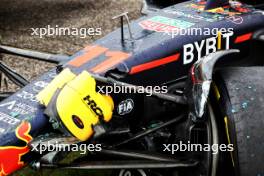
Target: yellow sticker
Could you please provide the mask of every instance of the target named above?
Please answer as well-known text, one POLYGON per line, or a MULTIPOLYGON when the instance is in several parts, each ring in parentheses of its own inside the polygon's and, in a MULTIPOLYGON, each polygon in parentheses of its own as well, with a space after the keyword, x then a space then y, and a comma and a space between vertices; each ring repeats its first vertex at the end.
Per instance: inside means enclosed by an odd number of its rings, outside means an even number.
POLYGON ((37 100, 39 100, 41 104, 47 106, 55 92, 56 92, 56 90, 61 88, 68 82, 75 78, 77 76, 73 73, 72 73, 70 69, 67 68, 65 69, 48 84, 47 87, 46 87, 36 96, 37 100))
POLYGON ((96 81, 88 72, 84 71, 74 79, 65 85, 59 94, 56 101, 56 107, 58 114, 60 118, 63 123, 72 134, 80 140, 84 141, 90 138, 93 133, 92 126, 98 124, 100 118, 107 122, 111 120, 112 116, 112 112, 114 107, 113 100, 109 97, 96 92, 96 81))

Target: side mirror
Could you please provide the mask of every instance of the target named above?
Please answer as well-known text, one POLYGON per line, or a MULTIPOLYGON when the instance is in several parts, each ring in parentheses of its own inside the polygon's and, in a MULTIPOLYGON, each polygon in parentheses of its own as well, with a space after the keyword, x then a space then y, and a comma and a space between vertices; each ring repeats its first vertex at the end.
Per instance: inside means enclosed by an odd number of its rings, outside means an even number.
POLYGON ((253 39, 261 41, 264 41, 264 29, 263 29, 256 31, 253 35, 253 39))

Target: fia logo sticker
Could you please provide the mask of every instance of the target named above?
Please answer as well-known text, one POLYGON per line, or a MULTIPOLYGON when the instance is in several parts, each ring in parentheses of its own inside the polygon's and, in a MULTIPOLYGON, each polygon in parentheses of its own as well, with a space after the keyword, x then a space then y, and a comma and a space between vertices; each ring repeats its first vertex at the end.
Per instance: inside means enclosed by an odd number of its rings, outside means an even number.
POLYGON ((130 113, 134 108, 134 101, 131 99, 127 99, 119 103, 119 104, 117 108, 117 113, 120 115, 125 115, 130 113))

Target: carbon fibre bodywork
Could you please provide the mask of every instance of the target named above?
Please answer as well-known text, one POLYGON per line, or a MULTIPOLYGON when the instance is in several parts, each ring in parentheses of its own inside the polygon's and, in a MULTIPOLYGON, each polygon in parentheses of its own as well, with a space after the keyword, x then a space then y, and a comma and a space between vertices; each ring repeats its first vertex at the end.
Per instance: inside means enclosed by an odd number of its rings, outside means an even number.
MULTIPOLYGON (((239 5, 235 4, 236 8, 227 7, 213 11, 205 11, 201 10, 205 5, 204 1, 190 1, 181 3, 150 14, 132 22, 130 27, 134 38, 129 38, 127 25, 125 28, 125 38, 123 43, 121 39, 121 28, 115 31, 102 38, 91 45, 71 56, 69 63, 63 65, 70 68, 75 73, 80 73, 83 69, 103 76, 110 73, 114 73, 119 74, 120 81, 131 83, 138 85, 160 85, 172 81, 188 74, 189 69, 197 59, 211 52, 224 49, 240 49, 241 55, 245 58, 252 52, 250 42, 253 32, 264 27, 264 12, 245 5, 239 5), (228 36, 224 36, 218 33, 218 39, 213 35, 177 35, 172 38, 171 30, 180 28, 182 29, 199 28, 203 29, 224 28, 228 28, 233 29, 233 33, 228 36)), ((0 107, 0 146, 25 146, 24 143, 15 132, 16 128, 25 120, 31 124, 31 128, 29 134, 34 138, 41 134, 52 132, 51 126, 47 117, 43 116, 43 108, 38 102, 35 97, 38 92, 57 75, 56 68, 40 77, 8 98, 1 102, 0 107)), ((22 161, 29 161, 30 152, 22 157, 22 161)), ((0 147, 0 156, 4 154, 0 147)))

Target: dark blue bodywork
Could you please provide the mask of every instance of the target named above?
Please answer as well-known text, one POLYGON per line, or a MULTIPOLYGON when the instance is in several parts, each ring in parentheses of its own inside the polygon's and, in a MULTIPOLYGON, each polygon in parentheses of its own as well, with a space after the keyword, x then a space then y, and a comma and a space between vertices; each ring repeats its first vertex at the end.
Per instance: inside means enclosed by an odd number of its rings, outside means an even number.
MULTIPOLYGON (((187 25, 193 25, 190 27, 205 28, 233 28, 234 33, 230 38, 230 44, 229 48, 236 48, 241 49, 243 55, 248 55, 250 51, 249 41, 238 42, 244 35, 252 33, 258 29, 264 27, 264 16, 262 11, 247 7, 248 12, 242 12, 236 15, 242 21, 237 21, 229 17, 233 15, 212 12, 200 11, 198 6, 204 6, 204 4, 193 1, 187 2, 175 5, 141 18, 131 23, 131 29, 133 33, 133 40, 129 39, 128 30, 125 26, 125 42, 121 44, 121 31, 119 29, 111 33, 92 44, 107 48, 112 51, 119 51, 130 54, 130 57, 98 74, 104 75, 110 71, 116 71, 124 73, 121 79, 123 81, 140 85, 159 85, 176 79, 187 74, 190 67, 197 60, 196 56, 192 63, 184 64, 183 58, 185 54, 183 48, 184 45, 189 44, 209 38, 214 36, 196 35, 191 36, 185 35, 178 35, 173 38, 166 32, 160 32, 142 27, 142 22, 147 21, 156 17, 163 19, 163 17, 169 21, 175 19, 179 20, 187 25), (176 61, 161 65, 135 73, 131 73, 133 67, 147 63, 153 64, 153 61, 162 59, 171 56, 179 53, 179 57, 176 61)), ((34 137, 49 132, 51 129, 48 120, 43 114, 43 109, 35 98, 35 95, 43 88, 45 84, 50 82, 56 74, 55 69, 46 73, 13 95, 0 103, 0 146, 16 146, 20 144, 15 134, 16 127, 24 120, 30 121, 31 127, 30 135, 34 137)), ((101 55, 91 60, 79 67, 75 67, 67 64, 64 65, 71 68, 73 72, 78 73, 84 70, 91 71, 93 67, 105 61, 108 57, 101 55)), ((73 55, 71 58, 73 60, 77 57, 82 55, 86 52, 82 50, 73 55)), ((201 55, 205 55, 205 46, 201 55)), ((197 52, 194 51, 193 55, 197 56, 197 52)), ((227 47, 223 44, 223 50, 227 47)))

